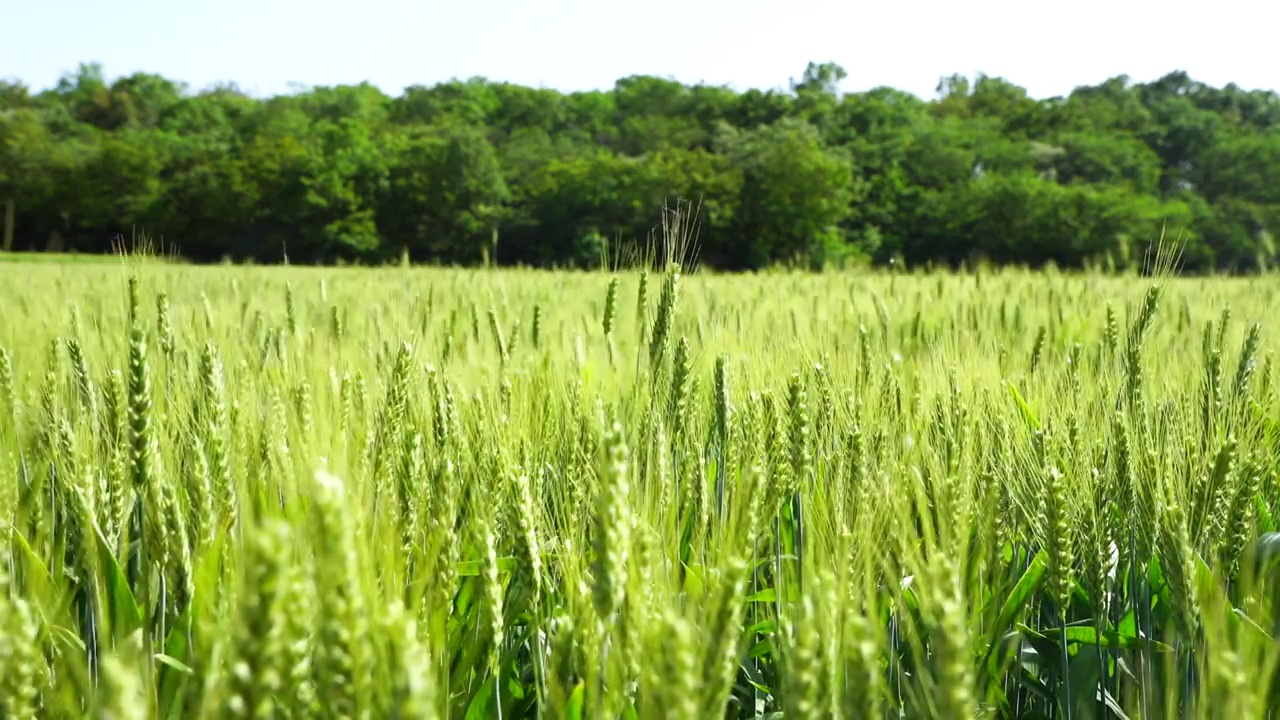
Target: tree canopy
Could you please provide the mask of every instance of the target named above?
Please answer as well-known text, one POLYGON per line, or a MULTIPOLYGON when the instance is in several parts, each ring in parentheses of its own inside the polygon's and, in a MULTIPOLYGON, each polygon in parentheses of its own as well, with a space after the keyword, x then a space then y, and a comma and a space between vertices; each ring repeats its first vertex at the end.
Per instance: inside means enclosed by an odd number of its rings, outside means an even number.
POLYGON ((1188 270, 1250 271, 1273 264, 1280 217, 1280 96, 1273 92, 1209 87, 1178 71, 1146 84, 1122 76, 1041 101, 1003 78, 950 76, 939 81, 937 97, 927 100, 888 88, 845 94, 837 89, 845 69, 813 63, 786 90, 736 90, 645 76, 622 78, 608 91, 564 93, 475 78, 408 88, 395 98, 368 84, 316 88, 259 100, 226 85, 196 92, 162 76, 141 73, 110 80, 98 64, 86 64, 38 94, 17 80, 0 81, 0 203, 13 209, 12 249, 102 252, 140 228, 191 260, 378 262, 406 255, 423 262, 581 266, 595 264, 605 243, 643 240, 655 230, 663 204, 681 198, 700 204, 699 261, 724 269, 753 269, 790 261, 814 266, 842 261, 958 264, 971 261, 1066 266, 1135 264, 1163 228, 1181 238, 1188 270))

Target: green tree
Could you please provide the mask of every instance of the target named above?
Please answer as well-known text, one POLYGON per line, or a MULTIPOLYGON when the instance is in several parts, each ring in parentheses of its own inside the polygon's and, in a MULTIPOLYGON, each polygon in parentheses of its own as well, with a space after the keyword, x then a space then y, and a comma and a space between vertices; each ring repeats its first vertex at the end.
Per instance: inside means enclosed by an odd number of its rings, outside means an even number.
POLYGON ((821 129, 827 129, 833 120, 839 101, 839 85, 847 76, 845 69, 837 64, 829 63, 809 63, 800 81, 792 81, 791 88, 796 97, 795 106, 796 114, 821 129))
POLYGON ((1280 206, 1259 204, 1243 198, 1223 196, 1211 203, 1193 195, 1191 203, 1195 213, 1192 226, 1196 234, 1204 240, 1204 247, 1192 269, 1212 268, 1239 272, 1261 267, 1273 267, 1277 259, 1277 246, 1275 234, 1280 227, 1280 206))
POLYGON ((179 102, 185 89, 184 87, 158 75, 143 73, 136 73, 130 76, 121 78, 113 83, 110 90, 110 100, 113 113, 120 124, 146 128, 155 128, 167 111, 179 102))
POLYGON ((1280 206, 1280 128, 1266 133, 1233 134, 1204 149, 1196 159, 1195 170, 1188 178, 1198 192, 1211 202, 1226 196, 1266 205, 1280 206))
POLYGON ((499 107, 500 99, 489 82, 482 78, 473 78, 466 81, 453 80, 430 88, 418 85, 407 87, 402 96, 390 104, 389 115, 393 121, 403 124, 443 124, 447 122, 483 127, 499 107))
POLYGON ((732 226, 739 245, 723 255, 724 265, 731 267, 759 268, 776 261, 803 259, 817 261, 847 249, 839 225, 849 214, 855 191, 851 162, 841 151, 824 147, 818 129, 803 120, 789 118, 770 125, 747 131, 726 131, 719 143, 743 179, 732 226))
POLYGON ((18 210, 29 216, 41 203, 47 202, 51 177, 51 169, 47 167, 52 139, 40 119, 39 113, 30 109, 0 110, 0 219, 0 250, 13 250, 17 223, 18 210))
POLYGON ((1128 76, 1122 75, 1109 79, 1095 86, 1077 87, 1064 102, 1048 104, 1046 122, 1048 126, 1062 132, 1079 131, 1117 131, 1129 133, 1136 133, 1150 126, 1152 119, 1150 111, 1132 85, 1128 76))
POLYGON ((155 228, 162 228, 168 243, 184 256, 197 261, 212 262, 226 257, 237 258, 256 257, 258 248, 249 241, 249 223, 262 205, 261 189, 247 177, 245 165, 237 160, 236 147, 214 135, 190 135, 175 142, 169 161, 163 195, 153 208, 151 216, 155 228))
POLYGON ((660 205, 647 204, 643 190, 646 178, 645 158, 620 156, 603 149, 596 148, 583 153, 552 159, 520 190, 519 221, 505 233, 503 256, 512 260, 540 265, 567 264, 581 266, 596 265, 599 260, 599 238, 634 237, 638 227, 647 220, 651 224, 660 205))
POLYGON ((62 171, 70 175, 68 193, 58 198, 66 234, 65 249, 89 252, 109 251, 118 238, 130 238, 144 224, 163 191, 162 173, 167 163, 172 137, 155 131, 132 130, 98 136, 93 144, 88 145, 82 164, 74 161, 63 166, 62 171))
POLYGON ((245 127, 260 109, 259 103, 241 92, 233 86, 222 86, 194 95, 180 98, 162 114, 159 123, 161 129, 186 136, 199 135, 210 135, 225 141, 239 144, 242 140, 242 133, 245 127))
POLYGON ((1065 183, 1108 184, 1123 184, 1140 193, 1158 194, 1162 168, 1161 159, 1147 144, 1127 134, 1074 132, 1065 135, 1058 141, 1061 151, 1051 162, 1058 181, 1065 183))
POLYGON ((147 72, 109 79, 100 64, 84 63, 49 90, 34 94, 18 80, 0 81, 0 206, 13 221, 6 245, 92 251, 107 248, 115 236, 143 230, 197 261, 228 257, 307 262, 386 260, 406 250, 419 261, 594 265, 606 242, 644 242, 654 234, 664 202, 698 201, 700 261, 723 268, 754 268, 802 259, 814 266, 850 258, 955 263, 980 255, 999 262, 1081 264, 1107 259, 1121 266, 1162 226, 1189 240, 1183 255, 1189 268, 1247 270, 1272 264, 1272 234, 1280 217, 1280 97, 1275 92, 1210 86, 1178 71, 1139 85, 1122 75, 1042 101, 1002 77, 944 76, 930 102, 890 87, 842 94, 843 67, 812 62, 787 89, 733 89, 648 76, 623 77, 609 90, 565 93, 476 78, 412 87, 392 98, 370 84, 296 88, 288 94, 257 100, 226 84, 192 93, 181 83, 147 72))
POLYGON ((29 106, 32 100, 29 88, 20 81, 0 79, 0 111, 25 108, 29 106))
POLYGON ((379 208, 388 239, 396 247, 404 248, 416 259, 436 258, 460 262, 475 262, 492 249, 492 243, 502 217, 502 206, 509 193, 494 149, 480 129, 466 125, 450 125, 440 128, 430 128, 394 137, 387 142, 388 153, 393 159, 389 168, 387 194, 379 208))

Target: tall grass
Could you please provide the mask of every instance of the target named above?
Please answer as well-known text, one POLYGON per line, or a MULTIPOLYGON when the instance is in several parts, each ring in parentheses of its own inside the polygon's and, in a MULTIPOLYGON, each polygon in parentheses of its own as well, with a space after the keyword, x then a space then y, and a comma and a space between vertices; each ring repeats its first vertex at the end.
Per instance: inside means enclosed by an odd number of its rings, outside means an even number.
POLYGON ((667 718, 1268 717, 1276 704, 1275 513, 1280 500, 1280 411, 1267 322, 1280 302, 1274 279, 1178 279, 991 272, 961 275, 704 275, 664 262, 641 271, 576 274, 480 271, 197 268, 161 265, 7 265, 0 270, 0 528, 0 714, 4 717, 667 718))

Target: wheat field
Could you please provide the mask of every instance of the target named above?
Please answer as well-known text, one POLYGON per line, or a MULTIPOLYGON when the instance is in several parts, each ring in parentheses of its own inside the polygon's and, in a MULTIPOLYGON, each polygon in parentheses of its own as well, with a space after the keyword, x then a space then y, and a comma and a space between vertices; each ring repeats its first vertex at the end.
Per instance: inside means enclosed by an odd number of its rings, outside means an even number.
POLYGON ((1271 320, 1280 303, 1277 279, 1078 275, 1021 271, 717 275, 664 266, 584 274, 511 270, 193 267, 120 258, 92 264, 4 263, 0 281, 0 716, 16 718, 1266 718, 1277 708, 1276 519, 1280 498, 1280 414, 1271 320))

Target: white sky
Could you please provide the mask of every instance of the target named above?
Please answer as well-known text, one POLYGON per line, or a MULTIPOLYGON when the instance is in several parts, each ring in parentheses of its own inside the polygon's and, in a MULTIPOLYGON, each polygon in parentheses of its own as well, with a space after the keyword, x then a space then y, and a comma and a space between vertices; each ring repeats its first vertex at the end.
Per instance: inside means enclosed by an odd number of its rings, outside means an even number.
POLYGON ((0 77, 17 78, 40 91, 83 62, 100 61, 110 79, 136 71, 156 72, 199 89, 219 81, 232 81, 255 96, 289 91, 290 84, 327 85, 369 81, 395 96, 406 86, 474 76, 565 90, 608 88, 621 76, 644 74, 734 87, 783 88, 811 62, 836 61, 850 73, 842 88, 854 92, 883 84, 932 98, 939 77, 953 73, 1003 76, 1039 97, 1059 95, 1122 73, 1144 82, 1181 68, 1206 84, 1280 89, 1280 72, 1275 33, 1280 24, 1280 5, 1261 0, 1225 0, 1193 4, 1185 0, 1079 0, 1072 2, 897 0, 838 2, 834 0, 651 0, 628 3, 580 0, 356 0, 0 0, 0 77))

